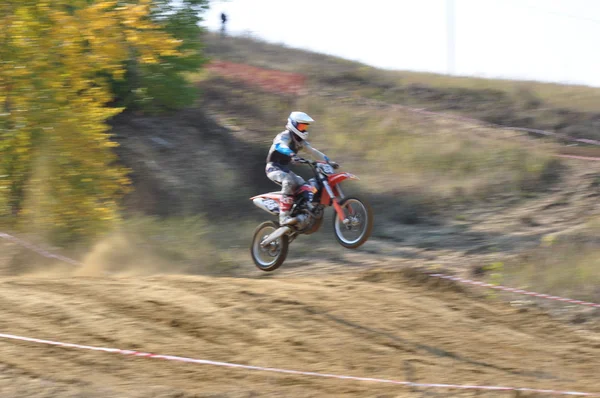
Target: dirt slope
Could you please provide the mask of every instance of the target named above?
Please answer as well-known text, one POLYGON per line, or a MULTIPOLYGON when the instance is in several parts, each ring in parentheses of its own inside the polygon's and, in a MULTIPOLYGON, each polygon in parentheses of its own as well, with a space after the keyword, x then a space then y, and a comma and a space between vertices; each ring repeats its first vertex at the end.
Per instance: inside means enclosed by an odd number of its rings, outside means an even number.
MULTIPOLYGON (((449 285, 424 285, 398 273, 371 272, 352 277, 261 279, 189 277, 36 279, 14 278, 0 281, 0 328, 2 332, 53 340, 290 369, 436 383, 485 384, 600 392, 597 370, 600 365, 600 335, 577 333, 537 312, 521 312, 509 306, 473 298, 449 285)), ((210 397, 294 396, 299 397, 346 396, 364 397, 417 397, 429 395, 406 387, 361 382, 300 377, 139 358, 0 340, 0 395, 36 397, 210 397)), ((471 392, 438 391, 436 396, 474 396, 471 392)), ((482 396, 509 396, 493 391, 482 396)))

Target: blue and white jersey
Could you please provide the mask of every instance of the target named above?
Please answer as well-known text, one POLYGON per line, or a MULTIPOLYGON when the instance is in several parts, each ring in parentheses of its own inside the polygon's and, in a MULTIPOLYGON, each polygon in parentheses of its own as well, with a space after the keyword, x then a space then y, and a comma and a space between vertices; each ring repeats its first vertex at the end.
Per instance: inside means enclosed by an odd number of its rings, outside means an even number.
POLYGON ((267 158, 267 162, 276 163, 285 166, 289 164, 293 155, 294 157, 301 148, 296 141, 292 139, 291 135, 292 133, 287 130, 277 135, 274 139, 269 151, 267 158))
POLYGON ((292 138, 292 132, 285 130, 275 137, 269 151, 267 158, 267 163, 275 163, 282 166, 287 167, 291 161, 292 157, 297 155, 297 153, 303 149, 309 150, 313 155, 325 160, 327 159, 326 156, 311 146, 308 141, 298 142, 292 138))

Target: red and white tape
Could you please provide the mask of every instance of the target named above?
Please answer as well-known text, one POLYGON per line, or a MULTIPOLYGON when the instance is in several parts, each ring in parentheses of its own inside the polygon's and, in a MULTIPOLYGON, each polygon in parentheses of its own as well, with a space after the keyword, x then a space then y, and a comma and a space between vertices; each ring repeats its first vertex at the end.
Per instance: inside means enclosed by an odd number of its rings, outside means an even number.
MULTIPOLYGON (((556 296, 507 287, 499 285, 495 285, 447 275, 443 274, 428 274, 429 276, 451 280, 461 283, 475 285, 477 286, 507 291, 514 293, 538 297, 540 298, 593 307, 600 308, 600 304, 578 300, 556 296)), ((73 265, 81 266, 83 264, 67 257, 51 253, 39 247, 8 234, 0 232, 0 238, 3 238, 28 248, 46 257, 61 260, 73 265)))
POLYGON ((582 160, 596 161, 600 161, 600 158, 598 157, 581 156, 577 155, 557 154, 554 156, 565 158, 577 159, 582 160))
POLYGON ((52 258, 74 265, 79 266, 84 265, 77 261, 67 257, 52 253, 37 246, 8 234, 0 232, 0 238, 2 238, 27 248, 43 256, 48 258, 52 258))
POLYGON ((432 383, 418 383, 388 379, 373 378, 303 371, 278 368, 256 366, 225 362, 191 358, 178 356, 155 354, 130 350, 83 345, 25 337, 14 335, 0 333, 0 338, 16 340, 62 347, 105 352, 131 356, 199 364, 216 366, 277 373, 295 375, 358 381, 393 384, 411 387, 450 389, 527 392, 556 395, 583 396, 592 397, 600 397, 600 393, 593 393, 570 391, 563 391, 513 387, 495 386, 469 385, 463 385, 432 383))
POLYGON ((574 304, 600 308, 600 304, 578 300, 556 296, 545 294, 513 288, 476 281, 471 280, 458 277, 441 274, 429 274, 430 276, 454 281, 465 284, 469 284, 493 289, 506 291, 519 294, 532 296, 550 300, 555 300, 574 304))

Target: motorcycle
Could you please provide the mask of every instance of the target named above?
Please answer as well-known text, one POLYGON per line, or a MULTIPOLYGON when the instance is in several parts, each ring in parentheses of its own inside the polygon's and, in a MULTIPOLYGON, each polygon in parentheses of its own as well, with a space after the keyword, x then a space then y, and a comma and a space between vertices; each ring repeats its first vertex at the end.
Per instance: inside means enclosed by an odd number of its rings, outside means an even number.
MULTIPOLYGON (((318 231, 323 223, 325 208, 333 205, 335 212, 333 223, 333 228, 336 239, 345 248, 354 249, 359 247, 369 239, 373 226, 373 216, 371 207, 365 200, 355 197, 345 197, 341 188, 340 183, 347 180, 359 180, 355 175, 345 172, 337 173, 333 170, 340 166, 327 162, 313 161, 297 157, 293 163, 309 165, 314 173, 314 178, 310 178, 307 183, 298 188, 294 195, 295 199, 291 211, 291 216, 296 218, 297 222, 293 225, 282 226, 278 222, 268 221, 261 223, 255 230, 250 250, 252 258, 257 268, 263 271, 272 271, 280 267, 287 257, 289 245, 300 235, 309 235, 318 231)), ((270 192, 250 198, 257 207, 273 215, 278 216, 282 192, 270 192)))

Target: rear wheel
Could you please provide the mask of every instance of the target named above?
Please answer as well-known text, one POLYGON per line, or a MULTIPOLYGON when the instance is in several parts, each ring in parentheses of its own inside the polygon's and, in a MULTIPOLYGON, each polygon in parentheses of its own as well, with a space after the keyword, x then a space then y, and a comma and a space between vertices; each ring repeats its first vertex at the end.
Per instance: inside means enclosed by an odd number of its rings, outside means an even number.
POLYGON ((261 224, 256 228, 254 234, 250 250, 252 258, 257 268, 264 271, 272 271, 280 267, 286 259, 289 245, 289 239, 287 235, 284 235, 272 242, 265 247, 261 247, 261 242, 265 239, 272 233, 279 228, 279 225, 272 221, 268 221, 261 224))
POLYGON ((335 212, 333 221, 334 233, 339 243, 344 247, 353 249, 359 247, 367 241, 371 234, 373 226, 373 215, 371 207, 365 200, 354 197, 347 197, 339 203, 344 212, 344 221, 340 220, 339 216, 335 212))

